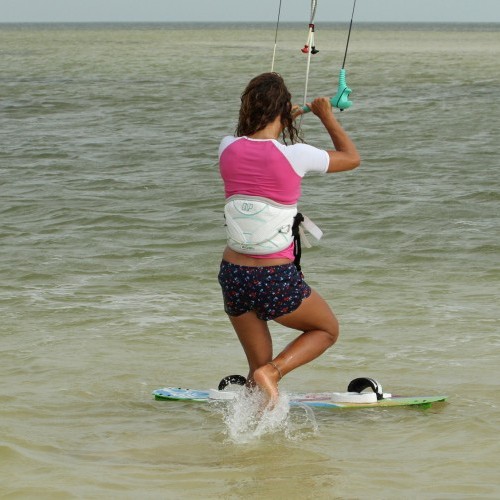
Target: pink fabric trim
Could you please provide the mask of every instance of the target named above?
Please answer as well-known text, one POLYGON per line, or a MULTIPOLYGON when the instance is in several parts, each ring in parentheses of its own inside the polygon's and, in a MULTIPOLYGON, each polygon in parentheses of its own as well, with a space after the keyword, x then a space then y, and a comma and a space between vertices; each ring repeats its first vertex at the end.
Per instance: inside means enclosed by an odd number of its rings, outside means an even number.
POLYGON ((280 150, 276 147, 273 141, 257 141, 239 138, 224 150, 220 158, 220 171, 225 183, 225 194, 226 198, 236 194, 267 197, 283 204, 296 204, 301 194, 301 178, 293 169, 290 163, 280 150))

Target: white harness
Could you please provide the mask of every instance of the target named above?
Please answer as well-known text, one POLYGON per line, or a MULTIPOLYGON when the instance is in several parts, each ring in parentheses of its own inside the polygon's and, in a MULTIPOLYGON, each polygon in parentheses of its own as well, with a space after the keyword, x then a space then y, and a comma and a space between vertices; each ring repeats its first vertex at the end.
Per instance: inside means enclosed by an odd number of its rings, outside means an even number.
MULTIPOLYGON (((281 251, 289 247, 295 239, 292 229, 294 224, 294 219, 297 214, 297 205, 284 205, 263 197, 235 195, 227 199, 224 210, 228 246, 237 252, 245 254, 264 255, 281 251)), ((304 216, 304 220, 299 227, 300 236, 307 247, 311 246, 305 237, 304 228, 319 241, 323 233, 311 220, 304 216)))

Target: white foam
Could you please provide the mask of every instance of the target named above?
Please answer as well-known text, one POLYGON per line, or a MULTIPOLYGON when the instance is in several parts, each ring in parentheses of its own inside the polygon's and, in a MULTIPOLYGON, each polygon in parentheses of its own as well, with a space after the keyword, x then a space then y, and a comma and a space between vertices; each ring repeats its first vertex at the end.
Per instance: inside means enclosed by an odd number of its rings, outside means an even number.
POLYGON ((238 444, 248 443, 269 435, 281 434, 288 439, 297 440, 306 433, 310 434, 317 432, 317 426, 313 411, 307 407, 295 407, 292 414, 290 408, 288 394, 281 392, 277 403, 273 406, 266 405, 266 401, 262 392, 258 390, 250 391, 246 390, 240 392, 230 401, 225 402, 220 408, 226 428, 226 435, 231 442, 238 444))

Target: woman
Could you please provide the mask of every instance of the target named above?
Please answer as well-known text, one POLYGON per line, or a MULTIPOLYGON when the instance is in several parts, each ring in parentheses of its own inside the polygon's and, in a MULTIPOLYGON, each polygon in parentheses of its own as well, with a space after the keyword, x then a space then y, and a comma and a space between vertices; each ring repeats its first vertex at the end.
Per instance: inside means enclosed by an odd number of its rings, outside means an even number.
POLYGON ((298 142, 298 133, 293 121, 303 111, 292 107, 291 97, 282 78, 277 73, 264 73, 252 79, 243 93, 236 135, 223 138, 219 150, 219 165, 225 188, 226 203, 225 212, 229 244, 224 250, 219 277, 226 311, 245 352, 249 364, 248 383, 260 387, 271 402, 276 402, 278 395, 278 382, 286 374, 316 358, 336 342, 339 332, 337 319, 325 300, 307 285, 298 267, 294 264, 293 217, 299 197, 302 177, 308 172, 330 173, 355 169, 361 162, 354 144, 335 118, 328 98, 316 98, 308 107, 319 118, 332 139, 334 148, 326 151, 298 142), (272 340, 268 326, 270 319, 302 333, 274 358, 272 340), (269 226, 279 219, 279 228, 269 226), (281 135, 285 144, 277 142, 281 135), (287 137, 292 145, 285 145, 287 137))

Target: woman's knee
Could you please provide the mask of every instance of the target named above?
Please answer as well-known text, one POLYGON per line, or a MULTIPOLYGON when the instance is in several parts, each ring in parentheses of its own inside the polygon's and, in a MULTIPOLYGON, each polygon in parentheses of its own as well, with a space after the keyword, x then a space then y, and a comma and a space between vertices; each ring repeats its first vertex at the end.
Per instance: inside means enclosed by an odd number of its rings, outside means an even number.
POLYGON ((339 337, 340 331, 339 323, 337 318, 333 311, 326 305, 326 302, 323 303, 327 306, 322 311, 323 314, 318 314, 317 318, 318 322, 312 329, 322 330, 325 334, 329 341, 331 345, 335 344, 339 337))
POLYGON ((331 342, 330 346, 331 345, 335 344, 339 337, 340 333, 340 329, 339 324, 337 319, 334 315, 330 323, 324 329, 325 333, 328 335, 329 341, 331 342))
POLYGON ((336 316, 332 313, 331 317, 315 323, 310 324, 308 328, 304 329, 304 333, 314 332, 322 334, 326 348, 328 348, 334 345, 338 339, 340 333, 338 320, 337 320, 336 316))

